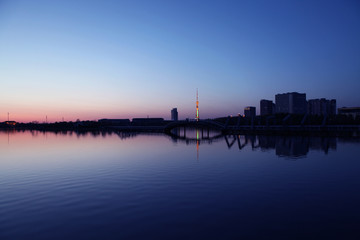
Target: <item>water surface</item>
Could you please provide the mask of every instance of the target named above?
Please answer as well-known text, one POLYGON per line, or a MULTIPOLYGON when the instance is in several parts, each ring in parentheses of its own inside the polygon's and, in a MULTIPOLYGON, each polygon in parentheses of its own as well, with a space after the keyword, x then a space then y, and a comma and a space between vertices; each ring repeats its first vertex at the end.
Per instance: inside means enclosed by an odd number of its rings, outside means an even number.
POLYGON ((0 239, 241 239, 359 239, 360 213, 360 145, 358 140, 314 137, 250 136, 221 136, 203 133, 188 133, 186 138, 176 138, 164 135, 145 135, 125 133, 90 133, 78 134, 69 132, 61 134, 24 131, 26 132, 0 132, 0 239))

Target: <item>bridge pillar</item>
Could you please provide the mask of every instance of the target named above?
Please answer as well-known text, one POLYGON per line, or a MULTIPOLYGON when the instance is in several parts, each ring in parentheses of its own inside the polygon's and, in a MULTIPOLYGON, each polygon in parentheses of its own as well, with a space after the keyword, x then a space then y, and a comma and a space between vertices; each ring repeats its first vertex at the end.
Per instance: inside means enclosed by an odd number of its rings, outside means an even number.
POLYGON ((230 116, 228 116, 228 117, 225 124, 225 130, 227 128, 230 120, 230 116))
POLYGON ((236 127, 239 128, 240 122, 241 120, 241 116, 239 114, 237 121, 236 127))

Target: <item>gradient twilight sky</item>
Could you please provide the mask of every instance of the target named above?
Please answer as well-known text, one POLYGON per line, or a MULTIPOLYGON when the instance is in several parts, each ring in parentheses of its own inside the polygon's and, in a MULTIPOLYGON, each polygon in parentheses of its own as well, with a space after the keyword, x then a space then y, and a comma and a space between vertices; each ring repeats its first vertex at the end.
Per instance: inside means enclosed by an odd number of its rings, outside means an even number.
POLYGON ((240 114, 247 105, 256 106, 258 111, 260 98, 274 100, 274 94, 292 91, 305 92, 308 98, 336 98, 339 106, 360 106, 360 2, 356 0, 264 1, 251 0, 247 1, 148 1, 76 1, 0 0, 0 121, 5 121, 9 111, 11 120, 22 121, 44 121, 47 114, 49 122, 64 120, 95 120, 102 118, 162 117, 170 119, 170 109, 177 106, 180 118, 195 118, 195 102, 196 88, 199 88, 200 118, 240 114))

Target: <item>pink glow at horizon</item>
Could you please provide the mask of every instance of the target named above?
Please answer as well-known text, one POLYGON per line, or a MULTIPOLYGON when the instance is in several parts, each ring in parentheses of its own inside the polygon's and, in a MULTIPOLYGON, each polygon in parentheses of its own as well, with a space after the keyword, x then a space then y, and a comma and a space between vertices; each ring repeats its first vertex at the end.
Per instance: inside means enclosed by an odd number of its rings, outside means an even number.
MULTIPOLYGON (((0 109, 0 122, 8 121, 8 112, 11 114, 9 120, 13 121, 26 123, 35 121, 41 123, 46 122, 50 123, 63 121, 90 120, 96 120, 104 118, 127 118, 129 119, 141 117, 161 117, 165 119, 170 119, 170 110, 177 106, 179 113, 179 119, 191 118, 195 118, 196 110, 195 106, 196 102, 196 96, 193 91, 186 91, 182 98, 184 99, 174 98, 168 93, 151 95, 153 94, 146 93, 144 89, 139 89, 138 94, 142 98, 134 97, 134 94, 127 92, 118 96, 113 92, 106 94, 102 91, 97 92, 92 92, 93 98, 89 93, 83 92, 81 97, 73 92, 65 92, 64 97, 56 92, 48 92, 42 93, 36 90, 34 91, 18 90, 15 95, 5 93, 0 98, 0 106, 4 106, 0 109)), ((229 112, 235 115, 242 111, 234 112, 230 108, 234 103, 229 102, 223 105, 217 101, 218 97, 214 94, 200 93, 201 103, 199 107, 202 113, 202 118, 210 118, 222 116, 226 116, 229 112)))
MULTIPOLYGON (((166 114, 161 114, 160 111, 157 115, 154 111, 150 112, 153 114, 146 114, 146 115, 129 111, 128 113, 124 114, 119 113, 115 113, 110 110, 106 111, 82 111, 70 110, 58 111, 47 109, 42 110, 21 110, 9 112, 9 120, 12 121, 27 123, 30 122, 37 122, 42 123, 47 121, 48 123, 66 121, 87 120, 95 121, 104 118, 126 118, 149 117, 164 117, 165 119, 169 119, 169 116, 163 116, 166 114)), ((8 116, 6 112, 0 116, 0 122, 8 121, 8 116)))

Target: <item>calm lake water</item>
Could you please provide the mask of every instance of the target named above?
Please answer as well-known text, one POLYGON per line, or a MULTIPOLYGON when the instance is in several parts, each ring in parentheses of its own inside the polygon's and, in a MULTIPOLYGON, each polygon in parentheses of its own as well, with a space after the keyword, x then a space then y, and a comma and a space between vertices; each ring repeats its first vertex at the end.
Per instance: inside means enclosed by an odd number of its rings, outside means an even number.
POLYGON ((208 139, 196 141, 208 133, 203 132, 187 133, 187 139, 177 139, 164 135, 118 134, 81 134, 71 133, 61 134, 24 131, 26 132, 0 132, 0 239, 215 239, 360 239, 360 141, 355 139, 266 136, 220 136, 211 133, 208 139))

